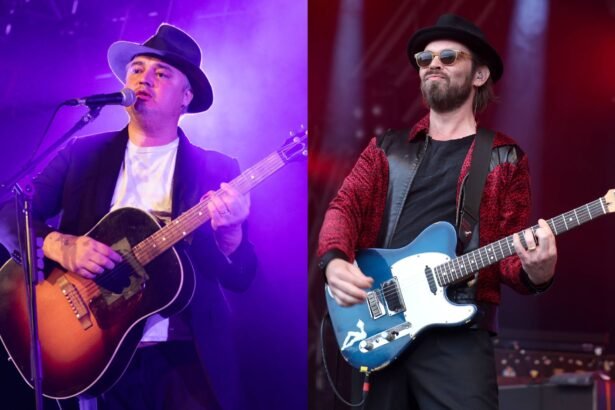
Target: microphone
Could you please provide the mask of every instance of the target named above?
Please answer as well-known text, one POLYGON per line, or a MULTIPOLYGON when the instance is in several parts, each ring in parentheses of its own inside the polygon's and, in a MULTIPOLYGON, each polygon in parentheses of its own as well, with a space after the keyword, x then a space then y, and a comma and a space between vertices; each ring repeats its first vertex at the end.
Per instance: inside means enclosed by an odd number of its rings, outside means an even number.
POLYGON ((131 89, 125 88, 118 92, 105 94, 97 94, 81 98, 72 99, 64 102, 63 105, 75 106, 80 105, 84 105, 90 107, 101 107, 107 105, 116 105, 129 106, 133 105, 136 100, 136 93, 131 89))

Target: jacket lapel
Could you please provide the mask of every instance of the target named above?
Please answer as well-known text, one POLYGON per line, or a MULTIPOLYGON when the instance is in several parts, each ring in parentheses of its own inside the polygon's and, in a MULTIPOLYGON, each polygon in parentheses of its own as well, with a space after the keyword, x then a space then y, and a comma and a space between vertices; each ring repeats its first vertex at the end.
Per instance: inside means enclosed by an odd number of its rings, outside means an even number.
POLYGON ((172 217, 175 218, 192 206, 197 203, 200 194, 196 191, 198 184, 193 183, 188 184, 187 182, 198 178, 197 172, 198 166, 197 162, 198 158, 192 152, 193 148, 182 130, 178 127, 179 142, 172 186, 172 217))
POLYGON ((109 212, 112 198, 122 164, 124 159, 128 138, 127 128, 124 128, 114 137, 109 140, 102 148, 101 155, 98 156, 97 173, 98 177, 96 183, 97 185, 95 205, 96 203, 96 213, 100 218, 109 212))

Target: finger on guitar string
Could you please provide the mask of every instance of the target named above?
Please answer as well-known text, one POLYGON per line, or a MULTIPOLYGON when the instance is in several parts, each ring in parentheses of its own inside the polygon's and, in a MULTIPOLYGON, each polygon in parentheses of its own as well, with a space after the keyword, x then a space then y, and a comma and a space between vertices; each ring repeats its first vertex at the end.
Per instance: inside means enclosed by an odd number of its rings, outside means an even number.
POLYGON ((95 275, 99 275, 105 271, 105 268, 97 263, 94 262, 90 260, 84 262, 81 268, 84 268, 91 273, 95 275))
POLYGON ((225 217, 229 214, 229 210, 226 206, 214 191, 210 191, 203 197, 208 199, 207 206, 209 212, 211 216, 211 224, 213 229, 217 231, 218 227, 225 224, 225 217))
POLYGON ((521 242, 519 233, 518 235, 516 232, 513 236, 513 243, 515 250, 516 253, 521 260, 523 262, 529 260, 529 255, 531 251, 527 250, 526 249, 521 242))
POLYGON ((93 252, 90 257, 90 261, 99 266, 102 268, 111 269, 113 269, 116 265, 113 260, 103 254, 104 253, 93 252))
POLYGON ((337 304, 344 307, 347 307, 355 305, 359 303, 361 303, 366 299, 359 299, 351 296, 342 292, 336 292, 338 293, 333 293, 333 297, 337 304))
POLYGON ((327 266, 325 273, 329 281, 334 280, 334 281, 339 280, 349 283, 355 287, 362 289, 369 289, 373 283, 373 279, 365 275, 354 265, 340 258, 335 258, 327 266))
POLYGON ((93 248, 99 253, 115 262, 120 262, 123 260, 122 256, 109 246, 103 243, 94 240, 93 244, 93 248))
POLYGON ((365 289, 370 288, 373 286, 374 279, 364 274, 359 268, 359 267, 354 264, 349 264, 349 272, 355 276, 356 280, 356 285, 360 287, 365 289))
POLYGON ((531 228, 523 231, 523 233, 528 252, 533 252, 537 250, 538 244, 534 235, 531 228))
POLYGON ((343 306, 349 306, 353 304, 359 303, 365 300, 367 296, 365 289, 369 289, 373 280, 362 274, 359 269, 355 267, 347 261, 338 258, 333 260, 328 264, 325 272, 328 282, 333 294, 338 297, 343 306))
POLYGON ((73 271, 75 273, 83 277, 84 278, 89 279, 91 280, 96 278, 96 275, 93 274, 86 269, 84 268, 79 268, 73 271))
POLYGON ((234 213, 240 213, 249 212, 250 202, 250 198, 249 193, 242 194, 236 189, 231 185, 227 183, 221 183, 220 187, 223 192, 222 200, 223 200, 228 208, 234 213))
POLYGON ((543 219, 539 219, 538 223, 540 227, 536 230, 535 235, 541 247, 550 255, 556 252, 555 240, 555 236, 547 222, 543 219))
POLYGON ((218 225, 239 225, 246 219, 249 214, 250 202, 248 194, 243 195, 236 189, 229 184, 223 182, 220 186, 220 190, 210 195, 211 199, 220 215, 223 217, 218 225))
POLYGON ((210 200, 210 204, 212 204, 219 214, 224 215, 230 213, 230 210, 223 199, 222 200, 222 195, 211 191, 209 196, 210 200))

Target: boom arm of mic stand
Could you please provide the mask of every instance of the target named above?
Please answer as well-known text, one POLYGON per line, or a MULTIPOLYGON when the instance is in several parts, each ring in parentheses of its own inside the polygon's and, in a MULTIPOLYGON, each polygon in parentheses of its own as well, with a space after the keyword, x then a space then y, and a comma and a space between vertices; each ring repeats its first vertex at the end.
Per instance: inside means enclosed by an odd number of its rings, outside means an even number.
POLYGON ((1 203, 7 200, 7 195, 11 192, 14 185, 31 172, 47 157, 65 143, 78 131, 96 118, 97 118, 103 106, 92 106, 89 110, 71 129, 64 134, 43 152, 22 167, 22 169, 12 176, 5 182, 0 185, 0 193, 1 203))
POLYGON ((23 226, 25 234, 23 240, 20 235, 20 247, 22 264, 24 268, 25 276, 26 292, 28 300, 29 319, 31 340, 30 341, 30 377, 35 392, 36 410, 43 410, 42 389, 43 378, 40 343, 38 333, 36 294, 36 286, 38 282, 38 272, 36 264, 35 235, 32 225, 32 202, 35 192, 32 184, 27 184, 24 191, 19 185, 19 181, 35 168, 37 164, 45 158, 54 150, 67 141, 79 130, 96 118, 99 114, 102 106, 90 108, 89 112, 82 117, 74 126, 49 148, 30 162, 8 182, 13 188, 17 209, 18 226, 23 226), (20 218, 24 223, 19 223, 20 218))

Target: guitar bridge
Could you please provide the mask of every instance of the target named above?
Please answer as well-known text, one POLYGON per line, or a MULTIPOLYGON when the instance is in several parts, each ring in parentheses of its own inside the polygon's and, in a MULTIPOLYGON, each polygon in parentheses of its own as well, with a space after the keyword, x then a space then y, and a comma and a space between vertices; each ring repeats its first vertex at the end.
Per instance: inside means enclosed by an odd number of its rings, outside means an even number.
POLYGON ((90 318, 90 312, 82 298, 77 288, 62 275, 58 280, 58 284, 62 292, 70 306, 76 318, 80 323, 85 331, 93 325, 90 318))
POLYGON ((387 307, 389 316, 405 311, 405 306, 399 286, 397 279, 398 278, 394 278, 387 281, 382 284, 382 291, 387 307))

